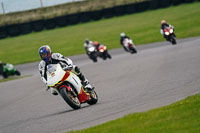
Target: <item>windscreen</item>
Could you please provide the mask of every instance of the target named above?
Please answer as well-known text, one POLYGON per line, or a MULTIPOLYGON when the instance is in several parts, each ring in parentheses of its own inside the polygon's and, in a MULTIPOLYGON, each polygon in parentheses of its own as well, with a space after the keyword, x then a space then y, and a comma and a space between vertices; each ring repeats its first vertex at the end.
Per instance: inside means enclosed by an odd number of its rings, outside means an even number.
POLYGON ((57 65, 58 64, 51 64, 47 65, 47 72, 51 74, 52 73, 56 71, 57 65))

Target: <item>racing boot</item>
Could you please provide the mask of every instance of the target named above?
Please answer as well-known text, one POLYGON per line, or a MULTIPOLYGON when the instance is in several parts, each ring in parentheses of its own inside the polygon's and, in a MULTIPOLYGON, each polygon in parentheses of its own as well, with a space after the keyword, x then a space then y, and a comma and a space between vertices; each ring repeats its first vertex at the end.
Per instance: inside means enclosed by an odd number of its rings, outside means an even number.
POLYGON ((93 88, 87 79, 86 78, 83 82, 82 80, 82 84, 85 89, 92 90, 93 88))
POLYGON ((94 86, 93 88, 87 79, 86 79, 82 73, 78 74, 80 75, 77 75, 80 79, 84 89, 93 90, 94 86))
POLYGON ((75 73, 79 78, 80 79, 84 89, 92 90, 95 88, 93 87, 89 84, 89 82, 81 72, 79 67, 74 65, 73 68, 75 73))
POLYGON ((52 94, 54 95, 58 95, 57 91, 53 88, 50 88, 52 94))

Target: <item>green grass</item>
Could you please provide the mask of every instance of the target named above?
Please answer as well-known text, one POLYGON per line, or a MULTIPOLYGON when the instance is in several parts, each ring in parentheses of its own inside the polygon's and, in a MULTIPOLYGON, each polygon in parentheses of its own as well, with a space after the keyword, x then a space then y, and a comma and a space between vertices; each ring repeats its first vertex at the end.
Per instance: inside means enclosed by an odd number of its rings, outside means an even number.
POLYGON ((85 53, 83 45, 85 38, 89 38, 91 40, 96 40, 107 45, 109 49, 117 48, 121 47, 119 43, 120 36, 119 36, 121 32, 125 32, 127 35, 132 37, 136 45, 160 41, 165 41, 160 33, 160 20, 165 19, 171 24, 175 26, 176 33, 178 38, 182 38, 196 36, 200 36, 200 16, 199 18, 200 10, 200 2, 196 2, 191 4, 183 4, 179 6, 173 6, 169 8, 148 11, 146 12, 123 16, 119 17, 115 17, 110 19, 103 19, 99 21, 95 21, 87 23, 70 26, 62 28, 58 28, 53 30, 49 30, 11 38, 7 38, 0 41, 0 60, 14 64, 18 64, 27 62, 31 62, 40 60, 38 53, 38 49, 41 45, 48 44, 51 46, 53 52, 59 52, 66 56, 68 56, 85 53))
POLYGON ((146 112, 138 113, 131 114, 116 120, 111 121, 94 127, 83 130, 69 132, 72 133, 199 133, 200 131, 200 94, 196 94, 198 95, 191 96, 185 99, 170 105, 166 106, 156 109, 151 110, 146 112))
POLYGON ((3 82, 5 82, 18 79, 24 78, 32 76, 33 75, 26 75, 24 76, 12 76, 5 79, 0 79, 0 83, 3 82))

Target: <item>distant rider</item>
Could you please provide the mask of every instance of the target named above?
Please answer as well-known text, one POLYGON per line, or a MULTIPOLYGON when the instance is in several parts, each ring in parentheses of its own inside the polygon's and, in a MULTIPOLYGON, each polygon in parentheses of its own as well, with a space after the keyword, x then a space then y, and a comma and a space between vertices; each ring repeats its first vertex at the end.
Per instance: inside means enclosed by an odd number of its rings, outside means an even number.
POLYGON ((0 75, 3 74, 3 64, 0 60, 0 75))
MULTIPOLYGON (((47 66, 50 64, 55 64, 60 63, 63 69, 66 70, 72 70, 72 72, 78 76, 82 82, 83 87, 86 88, 90 89, 94 88, 89 84, 89 82, 81 72, 79 67, 73 64, 71 59, 65 57, 59 53, 53 53, 52 54, 51 49, 48 45, 44 45, 39 48, 39 54, 41 59, 42 59, 40 63, 39 64, 39 73, 40 71, 42 81, 46 84, 47 84, 47 76, 46 72, 47 70, 47 66)), ((57 91, 53 88, 50 88, 53 95, 58 95, 57 91)))
MULTIPOLYGON (((167 27, 172 27, 174 30, 174 27, 172 25, 168 24, 167 24, 166 20, 161 20, 161 27, 160 32, 166 40, 169 40, 168 36, 164 34, 164 29, 167 27)), ((174 35, 175 35, 175 34, 174 33, 174 35)))
POLYGON ((101 45, 98 41, 94 41, 93 45, 95 46, 98 52, 99 52, 99 46, 101 45))
POLYGON ((129 51, 128 50, 124 45, 123 43, 125 39, 130 39, 130 37, 126 36, 125 33, 121 33, 120 35, 121 39, 120 37, 120 43, 124 49, 125 51, 129 51))
POLYGON ((8 63, 4 63, 0 61, 0 75, 4 76, 2 77, 4 78, 8 78, 8 75, 4 69, 4 68, 7 64, 8 63))
POLYGON ((86 39, 84 43, 84 47, 86 51, 87 55, 88 55, 88 53, 87 49, 92 46, 94 46, 92 41, 91 41, 87 39, 86 39))

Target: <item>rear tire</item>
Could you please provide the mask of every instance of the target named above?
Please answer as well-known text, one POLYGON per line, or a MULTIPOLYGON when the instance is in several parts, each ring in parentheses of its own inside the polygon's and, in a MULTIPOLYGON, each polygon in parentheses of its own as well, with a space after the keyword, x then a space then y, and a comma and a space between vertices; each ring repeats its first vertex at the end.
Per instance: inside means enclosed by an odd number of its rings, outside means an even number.
POLYGON ((19 76, 22 74, 17 70, 16 69, 15 73, 18 77, 19 76))
POLYGON ((73 96, 73 94, 71 92, 67 91, 68 90, 64 87, 62 88, 61 88, 59 92, 60 92, 61 96, 62 96, 66 103, 68 103, 69 106, 76 110, 76 109, 80 109, 81 105, 81 104, 77 96, 73 96))
POLYGON ((91 100, 87 102, 87 103, 91 105, 96 104, 98 100, 98 96, 96 92, 95 91, 94 89, 93 91, 89 92, 91 99, 91 100))

